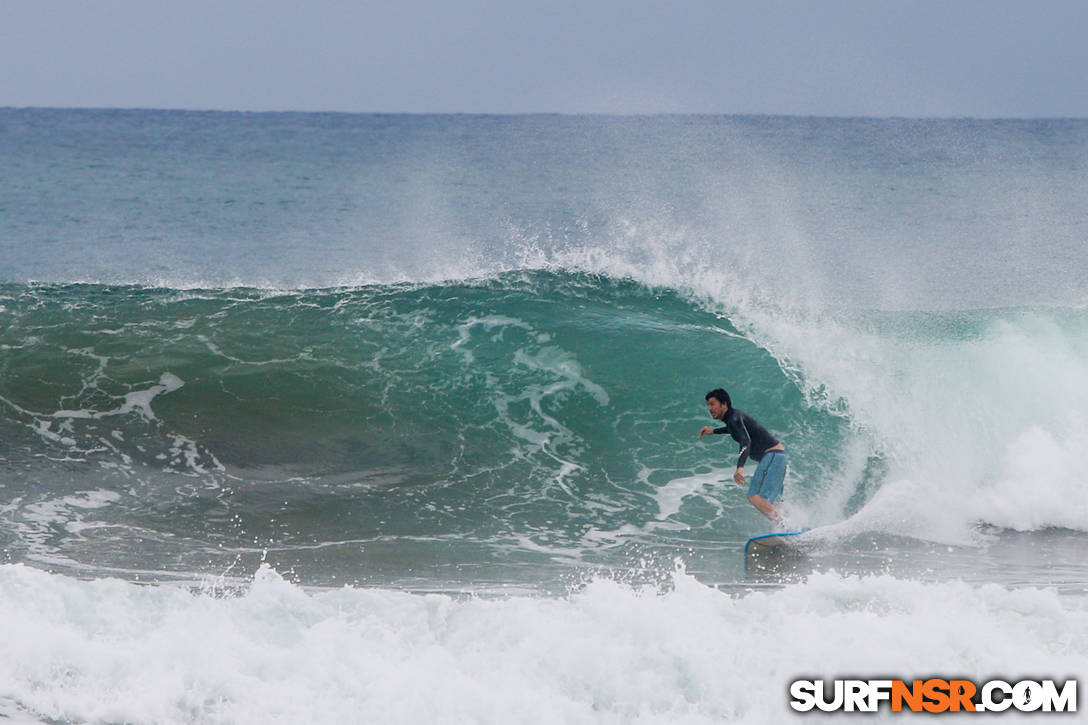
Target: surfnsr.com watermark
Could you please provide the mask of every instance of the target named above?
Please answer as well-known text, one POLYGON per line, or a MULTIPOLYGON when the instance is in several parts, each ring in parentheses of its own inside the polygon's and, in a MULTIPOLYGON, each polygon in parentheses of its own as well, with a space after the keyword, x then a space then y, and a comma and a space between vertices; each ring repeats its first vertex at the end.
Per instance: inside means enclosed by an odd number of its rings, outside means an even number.
POLYGON ((789 689, 791 707, 798 712, 820 711, 875 712, 886 705, 894 712, 906 711, 932 713, 959 712, 1077 712, 1077 680, 1070 679, 1060 683, 1055 680, 1022 680, 1014 682, 998 679, 980 683, 962 679, 929 678, 924 680, 878 679, 838 679, 831 681, 802 679, 792 682, 789 689))

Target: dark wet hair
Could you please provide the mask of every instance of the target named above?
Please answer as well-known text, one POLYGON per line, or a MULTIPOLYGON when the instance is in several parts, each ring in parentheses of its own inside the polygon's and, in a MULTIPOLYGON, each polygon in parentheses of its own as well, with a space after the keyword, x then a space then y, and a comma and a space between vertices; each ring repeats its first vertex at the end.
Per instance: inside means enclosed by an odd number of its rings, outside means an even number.
POLYGON ((727 391, 721 388, 713 389, 704 396, 707 401, 713 398, 726 405, 731 409, 733 407, 731 401, 730 397, 727 391))

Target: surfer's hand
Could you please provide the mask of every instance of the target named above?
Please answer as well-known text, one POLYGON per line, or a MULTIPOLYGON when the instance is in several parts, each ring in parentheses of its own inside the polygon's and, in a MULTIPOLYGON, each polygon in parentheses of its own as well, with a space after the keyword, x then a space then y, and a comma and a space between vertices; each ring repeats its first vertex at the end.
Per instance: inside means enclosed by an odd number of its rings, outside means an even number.
POLYGON ((700 431, 699 436, 700 438, 706 435, 714 435, 714 429, 708 426, 704 426, 700 431))
POLYGON ((743 469, 737 469, 735 472, 733 477, 738 485, 743 485, 746 483, 746 479, 743 473, 743 469))

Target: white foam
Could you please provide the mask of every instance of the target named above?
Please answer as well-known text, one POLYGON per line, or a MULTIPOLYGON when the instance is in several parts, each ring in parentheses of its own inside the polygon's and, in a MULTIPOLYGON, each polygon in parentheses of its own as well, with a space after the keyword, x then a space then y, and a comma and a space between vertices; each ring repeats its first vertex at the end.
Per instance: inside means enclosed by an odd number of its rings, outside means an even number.
POLYGON ((513 327, 531 331, 531 326, 527 323, 518 319, 502 315, 489 315, 481 317, 472 316, 457 326, 458 338, 450 347, 464 357, 466 364, 474 363, 474 356, 471 350, 465 345, 470 342, 473 328, 480 327, 487 331, 491 331, 497 328, 513 327))
POLYGON ((1016 438, 1006 451, 1000 466, 1000 473, 981 487, 980 495, 974 505, 980 519, 988 523, 1022 531, 1035 530, 1056 526, 1088 531, 1088 434, 1086 428, 1072 429, 1056 435, 1034 425, 1016 438))
POLYGON ((31 415, 50 417, 56 419, 99 419, 116 416, 123 416, 135 412, 148 420, 156 420, 155 416, 151 408, 151 403, 157 396, 175 391, 184 386, 184 381, 170 372, 164 372, 160 377, 159 382, 146 389, 131 391, 125 394, 121 403, 117 408, 103 411, 82 409, 74 410, 59 410, 50 414, 33 413, 20 409, 23 412, 31 415))
POLYGON ((705 491, 722 488, 724 482, 732 482, 732 469, 721 469, 702 474, 698 473, 690 476, 682 476, 672 479, 666 484, 657 488, 654 495, 658 505, 658 520, 665 520, 678 513, 685 499, 694 496, 699 496, 711 502, 720 509, 721 507, 713 498, 700 496, 705 491))
MULTIPOLYGON (((384 723, 768 723, 790 718, 787 683, 799 677, 956 675, 982 679, 994 676, 1071 676, 1088 670, 1088 598, 1064 598, 1048 590, 1007 590, 994 585, 927 584, 884 577, 853 579, 826 573, 782 590, 728 596, 678 571, 667 593, 599 579, 567 597, 461 598, 376 589, 305 591, 263 567, 243 594, 217 597, 172 586, 141 586, 114 580, 79 581, 20 566, 0 566, 1 694, 20 711, 59 721, 153 723, 379 722, 384 723)), ((889 712, 872 720, 891 721, 889 712)))

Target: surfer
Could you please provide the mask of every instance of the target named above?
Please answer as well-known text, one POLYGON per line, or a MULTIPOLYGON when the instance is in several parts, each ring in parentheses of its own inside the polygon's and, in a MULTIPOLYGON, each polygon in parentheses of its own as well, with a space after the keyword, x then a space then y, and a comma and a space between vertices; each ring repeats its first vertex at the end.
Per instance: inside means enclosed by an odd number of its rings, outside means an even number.
POLYGON ((705 397, 708 411, 712 417, 725 423, 722 427, 716 428, 705 426, 700 430, 699 436, 729 433, 740 445, 737 467, 733 477, 738 485, 743 485, 748 481, 744 475, 744 465, 749 457, 757 461, 758 465, 749 485, 748 500, 758 510, 778 525, 784 525, 783 519, 773 505, 781 498, 787 466, 787 458, 784 446, 752 417, 742 411, 732 407, 730 396, 724 389, 718 388, 707 393, 705 397))

